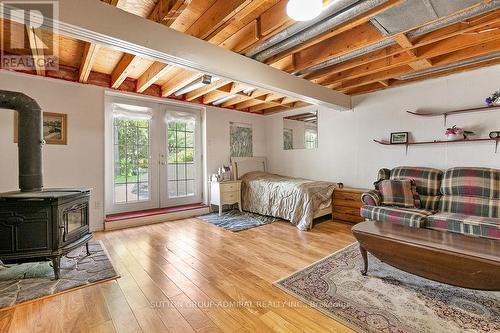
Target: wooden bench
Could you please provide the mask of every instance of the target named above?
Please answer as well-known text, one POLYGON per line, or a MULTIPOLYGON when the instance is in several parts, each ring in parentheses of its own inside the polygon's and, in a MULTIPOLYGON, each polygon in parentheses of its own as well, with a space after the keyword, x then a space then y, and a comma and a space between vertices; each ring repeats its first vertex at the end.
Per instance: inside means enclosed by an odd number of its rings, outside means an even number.
POLYGON ((382 261, 399 269, 425 278, 452 285, 472 289, 500 291, 500 241, 448 232, 437 231, 428 229, 410 227, 385 222, 367 221, 353 226, 352 232, 360 244, 360 249, 364 262, 363 276, 367 274, 368 264, 367 251, 382 261))

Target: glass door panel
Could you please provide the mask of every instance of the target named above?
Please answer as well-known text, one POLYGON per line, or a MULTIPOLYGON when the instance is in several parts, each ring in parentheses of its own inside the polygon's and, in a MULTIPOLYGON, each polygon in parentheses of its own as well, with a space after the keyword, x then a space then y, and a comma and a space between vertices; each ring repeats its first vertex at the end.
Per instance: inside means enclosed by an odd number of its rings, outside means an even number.
POLYGON ((200 129, 199 115, 195 113, 167 111, 166 138, 166 161, 163 163, 167 166, 164 170, 166 182, 164 192, 161 196, 163 205, 168 206, 195 203, 201 202, 201 149, 199 127, 200 129))
POLYGON ((149 155, 150 157, 149 136, 149 120, 139 120, 123 118, 115 118, 114 123, 115 131, 114 150, 115 154, 114 163, 114 203, 127 203, 145 201, 150 200, 149 155))

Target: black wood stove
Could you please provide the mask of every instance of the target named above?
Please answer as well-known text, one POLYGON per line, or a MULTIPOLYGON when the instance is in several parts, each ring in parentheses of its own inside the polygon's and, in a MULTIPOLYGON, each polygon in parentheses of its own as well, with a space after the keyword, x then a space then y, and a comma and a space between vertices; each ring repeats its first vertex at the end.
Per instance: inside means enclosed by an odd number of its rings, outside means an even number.
POLYGON ((92 236, 89 229, 89 209, 90 189, 42 189, 42 183, 42 112, 36 101, 21 93, 0 90, 0 109, 13 109, 19 112, 18 144, 19 154, 19 177, 20 191, 0 193, 0 259, 5 263, 9 263, 44 260, 48 259, 52 260, 55 278, 59 280, 60 261, 61 257, 79 246, 86 245, 88 254, 88 242, 92 236))

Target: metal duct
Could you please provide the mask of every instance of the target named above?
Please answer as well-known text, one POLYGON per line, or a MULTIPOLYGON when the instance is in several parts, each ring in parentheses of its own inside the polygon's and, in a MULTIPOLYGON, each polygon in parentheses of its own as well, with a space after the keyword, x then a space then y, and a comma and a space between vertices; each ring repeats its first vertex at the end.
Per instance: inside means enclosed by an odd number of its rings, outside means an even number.
POLYGON ((42 146, 43 142, 42 129, 42 115, 41 108, 35 100, 22 93, 10 91, 0 90, 0 109, 11 109, 17 111, 19 116, 18 123, 18 148, 19 186, 22 192, 41 191, 43 186, 42 171, 42 146))
MULTIPOLYGON (((489 3, 484 4, 467 11, 462 12, 439 21, 431 23, 408 33, 407 34, 408 38, 418 37, 452 24, 463 21, 468 19, 490 11, 500 7, 500 0, 494 0, 489 3)), ((396 41, 390 38, 377 43, 372 44, 326 61, 309 67, 298 72, 292 73, 298 76, 304 76, 314 72, 345 61, 353 59, 358 57, 381 49, 388 46, 395 45, 396 41)))
POLYGON ((418 37, 446 26, 466 20, 470 18, 487 12, 496 9, 500 7, 500 0, 494 0, 489 3, 487 3, 469 10, 457 14, 436 22, 429 24, 407 33, 407 37, 410 38, 418 37))
POLYGON ((417 77, 436 73, 464 66, 478 63, 486 61, 493 60, 500 58, 500 51, 491 54, 475 57, 461 61, 446 65, 440 66, 419 71, 412 73, 399 76, 394 79, 400 80, 404 80, 411 79, 417 77))
POLYGON ((283 30, 274 35, 260 44, 254 47, 244 55, 251 57, 283 41, 321 21, 335 14, 341 10, 356 3, 361 0, 337 0, 335 1, 331 1, 330 4, 325 7, 320 15, 316 18, 312 20, 304 22, 298 22, 283 30))
POLYGON ((294 35, 287 39, 263 51, 255 56, 254 58, 261 62, 273 56, 303 43, 331 29, 336 26, 348 21, 355 17, 381 5, 389 0, 368 0, 350 7, 340 12, 305 30, 298 34, 294 35))
POLYGON ((318 70, 340 63, 381 49, 396 44, 394 40, 390 38, 374 43, 367 46, 342 55, 328 60, 324 62, 311 66, 303 70, 298 72, 292 73, 298 76, 306 75, 318 70))

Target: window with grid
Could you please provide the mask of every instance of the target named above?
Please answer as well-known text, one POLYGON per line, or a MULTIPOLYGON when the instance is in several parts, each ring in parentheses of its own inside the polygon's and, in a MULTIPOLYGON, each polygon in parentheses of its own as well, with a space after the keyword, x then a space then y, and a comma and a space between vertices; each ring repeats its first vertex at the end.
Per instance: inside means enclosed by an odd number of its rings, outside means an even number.
POLYGON ((313 129, 306 129, 305 132, 305 148, 308 149, 317 148, 318 145, 317 130, 313 129))
POLYGON ((178 120, 168 121, 168 194, 169 198, 176 198, 180 197, 191 196, 195 194, 195 171, 194 156, 195 122, 190 120, 178 120))
POLYGON ((145 201, 150 199, 150 179, 149 175, 150 137, 150 121, 147 119, 138 119, 123 117, 118 117, 114 119, 114 199, 115 203, 127 203, 132 202, 145 201))

